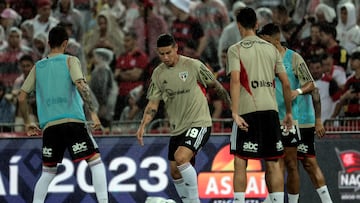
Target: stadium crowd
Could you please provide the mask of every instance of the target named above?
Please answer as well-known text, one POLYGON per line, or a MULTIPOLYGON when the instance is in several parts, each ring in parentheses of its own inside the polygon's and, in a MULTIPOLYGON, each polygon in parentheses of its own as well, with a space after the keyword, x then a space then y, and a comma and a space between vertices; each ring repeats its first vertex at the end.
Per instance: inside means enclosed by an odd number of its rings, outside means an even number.
MULTIPOLYGON (((157 37, 163 33, 171 33, 179 45, 179 54, 200 59, 206 64, 225 88, 229 91, 229 78, 226 74, 226 56, 228 47, 241 39, 234 17, 239 10, 245 7, 255 8, 259 21, 259 31, 263 25, 272 22, 280 26, 283 45, 299 53, 305 60, 320 91, 322 110, 322 120, 344 117, 360 117, 360 1, 344 0, 307 0, 303 1, 275 0, 191 0, 31 0, 0 0, 0 123, 15 123, 17 133, 22 131, 23 120, 18 111, 16 97, 23 82, 33 65, 48 54, 47 36, 50 29, 61 23, 66 28, 70 38, 66 52, 79 58, 98 107, 98 114, 104 128, 116 128, 121 132, 135 132, 146 103, 146 92, 152 70, 160 63, 155 49, 157 37)), ((207 92, 213 120, 231 118, 231 110, 212 92, 207 92)), ((34 95, 29 100, 33 122, 37 122, 34 95)), ((166 118, 165 112, 160 109, 156 118, 166 118)), ((213 131, 219 131, 221 127, 220 123, 214 122, 213 131)), ((0 131, 11 131, 15 129, 4 126, 0 131)), ((166 123, 160 126, 166 128, 166 123)))

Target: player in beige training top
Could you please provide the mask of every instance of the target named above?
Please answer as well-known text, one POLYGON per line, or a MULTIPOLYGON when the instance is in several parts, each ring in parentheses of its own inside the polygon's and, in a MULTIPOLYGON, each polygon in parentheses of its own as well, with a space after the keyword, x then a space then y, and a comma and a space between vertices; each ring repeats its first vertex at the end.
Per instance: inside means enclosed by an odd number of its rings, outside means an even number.
POLYGON ((292 126, 291 104, 291 97, 290 86, 280 54, 276 48, 271 44, 256 36, 255 31, 257 24, 257 19, 254 10, 250 8, 242 8, 236 17, 240 33, 242 37, 241 41, 231 46, 228 51, 228 66, 231 79, 230 84, 230 91, 232 103, 231 108, 234 121, 234 125, 231 137, 231 152, 234 156, 234 203, 245 203, 245 193, 247 180, 246 175, 247 159, 264 159, 266 167, 265 179, 267 184, 270 198, 275 203, 284 201, 284 189, 283 174, 280 168, 279 160, 283 155, 283 146, 281 140, 281 135, 277 104, 275 94, 275 78, 277 75, 282 83, 286 108, 286 113, 283 123, 288 129, 292 126))
POLYGON ((169 118, 171 130, 171 135, 169 146, 168 157, 170 164, 171 175, 173 179, 176 190, 183 202, 200 203, 197 184, 197 174, 195 169, 190 162, 194 157, 196 153, 207 141, 210 135, 212 123, 211 117, 206 96, 206 88, 213 87, 221 98, 229 105, 230 101, 229 95, 207 67, 203 63, 198 60, 183 56, 177 53, 178 47, 173 37, 167 33, 159 36, 157 43, 157 51, 162 62, 153 72, 150 85, 147 94, 149 101, 145 109, 142 121, 137 132, 137 137, 140 144, 143 145, 143 136, 146 126, 153 118, 157 112, 160 100, 164 101, 166 111, 169 118))

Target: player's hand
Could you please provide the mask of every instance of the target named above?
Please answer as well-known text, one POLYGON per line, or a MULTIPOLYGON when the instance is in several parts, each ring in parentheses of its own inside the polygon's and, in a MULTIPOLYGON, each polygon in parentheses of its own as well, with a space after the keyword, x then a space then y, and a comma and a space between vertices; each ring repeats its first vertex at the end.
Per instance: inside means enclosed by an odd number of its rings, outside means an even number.
POLYGON ((315 123, 315 132, 318 137, 321 138, 325 135, 325 131, 326 132, 324 127, 321 121, 318 122, 317 120, 315 123))
POLYGON ((145 145, 144 144, 143 140, 143 136, 145 131, 145 128, 142 126, 141 125, 138 129, 136 134, 137 138, 138 141, 141 146, 145 145))
POLYGON ((246 122, 242 117, 237 114, 234 114, 233 112, 232 116, 234 120, 240 129, 246 131, 247 133, 249 125, 246 122))
POLYGON ((94 122, 91 124, 91 128, 95 130, 101 129, 101 123, 98 117, 96 112, 92 112, 91 115, 91 120, 94 122))
POLYGON ((296 98, 299 94, 299 92, 295 90, 292 90, 291 93, 291 100, 297 99, 296 98))
POLYGON ((36 124, 32 123, 31 124, 27 124, 25 125, 26 135, 29 136, 35 136, 40 135, 41 131, 39 127, 36 124))
POLYGON ((284 118, 282 124, 286 129, 286 131, 289 131, 291 128, 292 130, 293 124, 292 114, 291 113, 287 113, 284 118))

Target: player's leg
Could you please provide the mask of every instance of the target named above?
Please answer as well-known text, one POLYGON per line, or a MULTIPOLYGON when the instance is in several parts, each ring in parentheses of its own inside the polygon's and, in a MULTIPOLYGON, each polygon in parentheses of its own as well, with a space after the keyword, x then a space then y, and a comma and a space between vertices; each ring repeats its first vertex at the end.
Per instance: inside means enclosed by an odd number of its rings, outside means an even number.
POLYGON ((311 181, 319 196, 322 202, 323 203, 332 203, 332 202, 326 183, 325 178, 320 168, 316 159, 315 144, 314 145, 315 141, 314 135, 315 129, 314 127, 310 128, 301 128, 301 134, 302 138, 301 143, 298 148, 298 155, 300 158, 303 167, 309 176, 311 181))
POLYGON ((247 175, 246 170, 247 164, 247 160, 239 158, 238 156, 234 156, 234 170, 233 179, 234 199, 234 203, 245 203, 245 193, 247 185, 247 175))
POLYGON ((33 203, 42 203, 45 201, 48 188, 50 184, 55 177, 57 173, 57 164, 62 161, 64 152, 65 152, 66 146, 62 137, 58 137, 62 134, 63 130, 62 125, 57 125, 46 128, 43 133, 42 159, 43 164, 42 171, 41 175, 35 186, 34 191, 33 203))
POLYGON ((108 203, 108 196, 107 183, 106 172, 104 164, 101 159, 98 147, 90 131, 85 124, 79 123, 69 123, 66 124, 68 131, 67 142, 67 146, 73 161, 77 161, 86 160, 90 169, 93 184, 98 202, 101 203, 108 203))
POLYGON ((108 201, 108 194, 107 185, 106 172, 105 167, 101 159, 101 157, 99 153, 97 153, 92 157, 88 159, 87 158, 87 162, 91 172, 93 185, 96 193, 97 198, 99 203, 107 203, 108 201))
POLYGON ((266 168, 265 175, 265 180, 268 188, 269 194, 269 198, 273 203, 284 202, 284 178, 282 170, 280 166, 280 162, 278 158, 277 160, 266 160, 265 163, 266 168))
POLYGON ((285 151, 284 164, 286 169, 287 175, 286 185, 288 196, 288 202, 291 203, 297 203, 299 198, 299 188, 300 182, 299 184, 300 178, 298 169, 297 148, 298 147, 285 147, 284 150, 285 151))
POLYGON ((191 127, 184 135, 183 133, 184 138, 182 143, 177 149, 174 154, 175 161, 177 165, 177 168, 181 175, 183 180, 184 180, 187 192, 188 192, 189 202, 193 203, 200 202, 198 191, 197 173, 194 167, 191 162, 196 153, 204 146, 209 138, 211 131, 211 127, 191 127))
POLYGON ((40 177, 35 186, 34 191, 33 203, 43 203, 45 200, 47 194, 48 188, 48 187, 53 179, 55 178, 57 172, 57 168, 56 165, 54 166, 49 166, 51 167, 45 166, 43 166, 42 171, 41 177, 40 177))

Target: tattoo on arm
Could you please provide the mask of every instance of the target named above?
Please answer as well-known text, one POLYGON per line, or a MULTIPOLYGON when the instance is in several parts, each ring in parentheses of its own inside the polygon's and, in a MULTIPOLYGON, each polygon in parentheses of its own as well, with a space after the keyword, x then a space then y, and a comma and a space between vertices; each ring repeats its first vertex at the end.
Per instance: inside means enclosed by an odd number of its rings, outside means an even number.
POLYGON ((157 109, 153 108, 149 106, 147 106, 144 112, 144 114, 143 118, 141 122, 142 125, 145 126, 149 123, 151 122, 151 121, 155 116, 157 112, 157 109))
POLYGON ((231 106, 231 100, 229 94, 223 86, 216 80, 215 79, 215 84, 214 88, 218 96, 229 106, 231 106))
POLYGON ((79 80, 77 80, 76 83, 77 88, 84 102, 84 105, 85 109, 91 111, 89 112, 93 112, 95 111, 95 107, 92 100, 90 91, 90 87, 88 85, 85 81, 86 80, 81 79, 79 80))
POLYGON ((321 107, 320 96, 318 88, 316 88, 311 92, 312 98, 315 114, 315 118, 321 118, 321 107))
POLYGON ((146 110, 148 111, 144 112, 149 115, 149 117, 150 115, 152 120, 155 116, 157 112, 157 110, 152 108, 150 108, 146 110))

